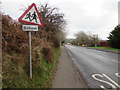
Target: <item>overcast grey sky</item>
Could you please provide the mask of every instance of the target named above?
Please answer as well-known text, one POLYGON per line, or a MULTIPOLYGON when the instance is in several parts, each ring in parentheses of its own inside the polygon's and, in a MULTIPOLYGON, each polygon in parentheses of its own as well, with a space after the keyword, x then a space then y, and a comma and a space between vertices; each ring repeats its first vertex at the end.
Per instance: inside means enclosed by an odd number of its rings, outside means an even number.
POLYGON ((90 32, 94 34, 98 34, 98 35, 100 38, 106 40, 109 35, 109 34, 114 28, 118 23, 118 1, 120 0, 58 0, 60 1, 56 0, 1 0, 2 4, 2 11, 6 14, 10 15, 12 18, 17 19, 20 17, 23 12, 20 9, 27 6, 33 4, 31 3, 36 3, 38 7, 39 2, 40 3, 44 4, 45 3, 49 3, 51 6, 58 7, 60 11, 61 12, 65 14, 65 19, 67 19, 68 23, 67 28, 66 26, 66 31, 68 31, 68 36, 66 36, 70 38, 74 37, 74 34, 80 31, 90 32))

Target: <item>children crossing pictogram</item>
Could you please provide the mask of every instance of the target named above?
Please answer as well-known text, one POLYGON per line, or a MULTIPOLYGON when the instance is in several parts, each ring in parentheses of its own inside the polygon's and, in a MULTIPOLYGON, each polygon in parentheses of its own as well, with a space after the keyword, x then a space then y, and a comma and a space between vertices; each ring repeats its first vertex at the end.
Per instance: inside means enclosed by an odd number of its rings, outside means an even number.
POLYGON ((35 20, 37 24, 37 16, 35 11, 32 15, 32 17, 31 21, 35 19, 35 20))
POLYGON ((42 21, 39 14, 35 4, 33 3, 23 14, 18 20, 19 20, 19 22, 27 23, 28 24, 37 25, 41 27, 43 27, 42 21))
POLYGON ((26 15, 25 19, 29 19, 30 22, 31 20, 31 12, 30 12, 26 15))
POLYGON ((31 12, 30 12, 26 15, 25 19, 29 19, 30 22, 34 20, 35 20, 36 24, 37 22, 37 18, 38 18, 36 14, 36 12, 34 12, 31 16, 31 12))

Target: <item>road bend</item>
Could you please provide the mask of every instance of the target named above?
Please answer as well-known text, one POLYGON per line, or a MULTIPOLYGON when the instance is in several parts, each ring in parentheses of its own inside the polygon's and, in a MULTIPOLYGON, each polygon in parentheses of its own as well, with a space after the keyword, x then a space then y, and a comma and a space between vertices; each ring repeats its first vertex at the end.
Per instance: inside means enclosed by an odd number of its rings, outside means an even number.
POLYGON ((119 83, 120 74, 118 68, 118 67, 120 64, 120 62, 118 58, 119 54, 115 53, 107 52, 91 49, 89 49, 85 47, 74 46, 70 45, 67 45, 65 46, 74 63, 74 64, 78 70, 82 75, 85 81, 88 85, 89 87, 94 88, 120 88, 120 81, 119 83))

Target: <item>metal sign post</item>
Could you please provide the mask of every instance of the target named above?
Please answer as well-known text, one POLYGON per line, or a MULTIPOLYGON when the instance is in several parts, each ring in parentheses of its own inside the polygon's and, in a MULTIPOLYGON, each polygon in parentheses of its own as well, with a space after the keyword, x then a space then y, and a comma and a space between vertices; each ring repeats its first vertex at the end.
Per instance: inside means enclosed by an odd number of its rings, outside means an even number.
POLYGON ((31 45, 31 32, 29 32, 29 54, 30 56, 29 57, 30 61, 29 59, 30 63, 30 76, 32 79, 32 58, 31 45))
POLYGON ((36 25, 22 25, 23 32, 24 31, 28 31, 29 43, 29 70, 30 68, 29 73, 29 74, 32 79, 32 53, 31 40, 31 31, 38 31, 38 26, 36 25))

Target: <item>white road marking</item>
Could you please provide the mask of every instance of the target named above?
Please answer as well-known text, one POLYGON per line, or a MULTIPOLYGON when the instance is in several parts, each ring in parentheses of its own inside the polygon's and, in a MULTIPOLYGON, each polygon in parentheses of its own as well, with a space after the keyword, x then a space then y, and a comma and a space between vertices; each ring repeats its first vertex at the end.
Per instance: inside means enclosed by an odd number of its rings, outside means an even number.
POLYGON ((97 57, 105 59, 109 59, 102 56, 97 56, 97 57))
MULTIPOLYGON (((98 56, 100 55, 93 53, 89 53, 94 56, 95 55, 97 57, 108 60, 108 58, 102 56, 98 56)), ((119 63, 120 63, 120 61, 112 59, 109 60, 119 63)))
POLYGON ((71 53, 67 50, 70 56, 71 57, 72 57, 71 53))
POLYGON ((101 74, 113 83, 113 84, 120 88, 120 85, 119 85, 114 81, 105 74, 101 74))
POLYGON ((101 88, 106 89, 104 86, 100 85, 101 88))
POLYGON ((116 76, 120 77, 120 73, 115 73, 116 76))
MULTIPOLYGON (((116 88, 119 87, 120 88, 120 85, 117 84, 117 83, 107 76, 106 74, 102 74, 101 76, 100 74, 95 74, 91 76, 95 79, 99 81, 107 84, 110 85, 112 88, 116 88), (106 77, 109 81, 111 81, 112 83, 102 80, 95 77, 96 75, 101 77, 106 77), (114 83, 112 84, 112 83, 114 83), (116 87, 116 86, 118 86, 116 87), (114 85, 113 85, 114 84, 114 85), (115 85, 116 85, 116 86, 115 85)), ((67 50, 71 58, 72 58, 73 61, 76 60, 74 58, 73 59, 71 53, 69 51, 71 48, 68 47, 69 50, 67 50)), ((97 55, 97 57, 102 58, 102 59, 109 59, 102 56, 99 56, 100 55, 94 54, 97 55)), ((111 61, 114 61, 114 62, 120 63, 119 61, 113 59, 110 59, 111 61)), ((120 77, 120 75, 117 73, 115 74, 116 76, 120 77)), ((106 88, 104 86, 100 85, 101 88, 106 88)), ((75 47, 72 47, 72 48, 75 48, 75 47)))
MULTIPOLYGON (((97 57, 104 59, 109 59, 102 56, 100 56, 96 54, 94 54, 98 56, 97 57)), ((118 60, 110 59, 110 60, 115 62, 120 63, 118 60)))
POLYGON ((72 56, 70 52, 67 50, 69 55, 70 55, 70 56, 72 60, 72 61, 76 61, 75 60, 72 56))
MULTIPOLYGON (((93 74, 92 76, 95 80, 105 83, 109 85, 113 88, 118 88, 116 86, 111 83, 97 78, 96 76, 103 77, 103 75, 97 74, 93 74)), ((105 89, 105 87, 101 85, 100 86, 100 87, 105 89)))
MULTIPOLYGON (((110 60, 115 62, 120 63, 118 60, 110 59, 110 60)), ((97 57, 105 59, 109 59, 102 56, 97 56, 97 57)), ((96 53, 95 55, 97 55, 96 53)))
POLYGON ((119 63, 120 63, 119 61, 112 59, 112 61, 119 63))

